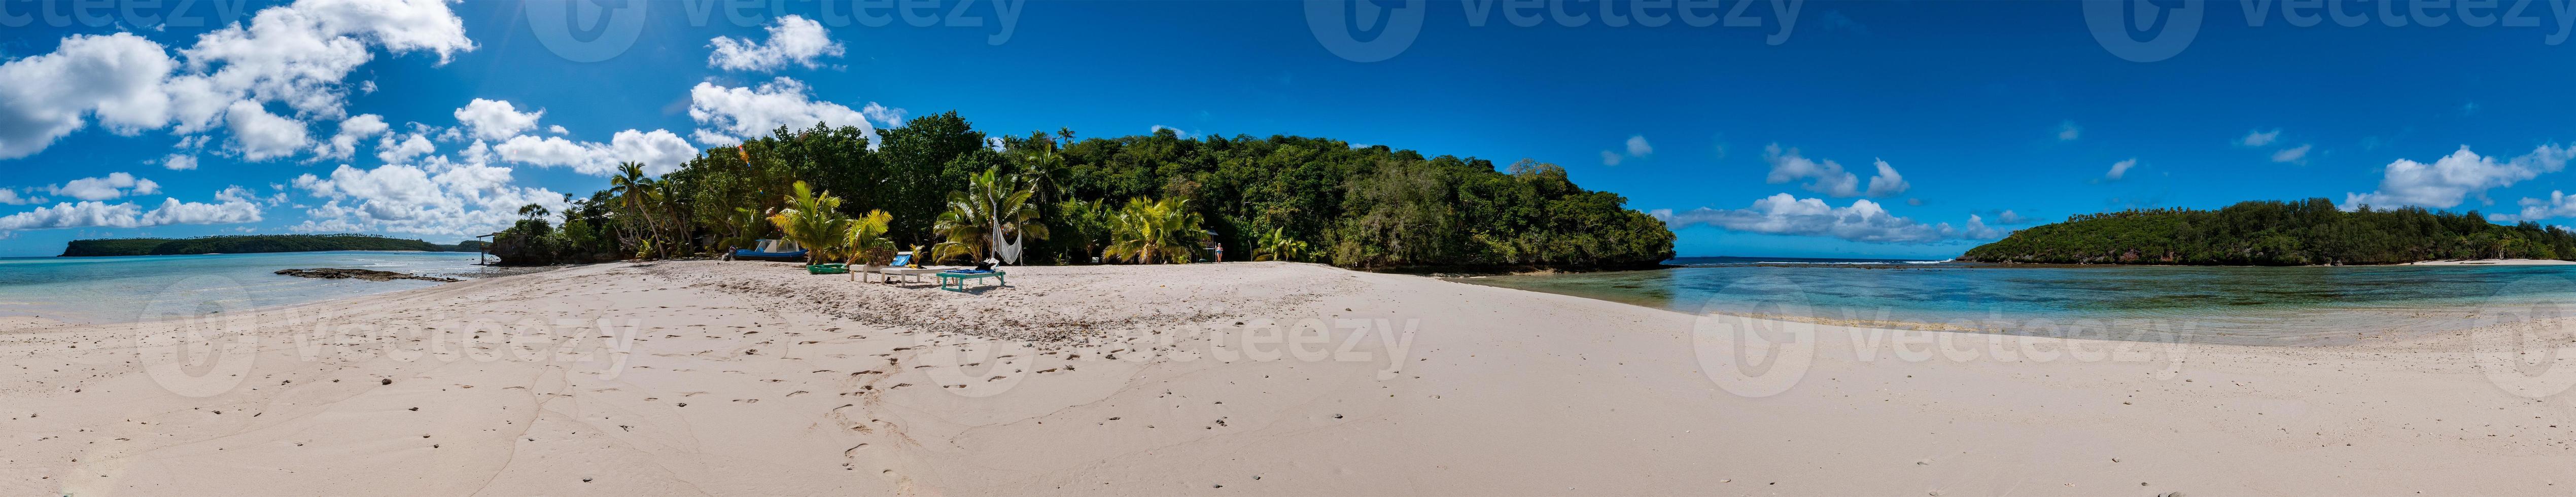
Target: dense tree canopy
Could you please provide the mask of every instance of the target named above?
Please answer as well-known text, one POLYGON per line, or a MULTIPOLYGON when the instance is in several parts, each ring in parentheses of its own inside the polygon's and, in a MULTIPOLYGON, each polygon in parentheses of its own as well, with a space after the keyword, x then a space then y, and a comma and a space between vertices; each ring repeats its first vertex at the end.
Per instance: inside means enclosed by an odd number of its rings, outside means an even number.
POLYGON ((2576 256, 2576 234, 2555 226, 2544 227, 2530 221, 2511 226, 2492 224, 2477 212, 2458 213, 2434 212, 2419 208, 2341 211, 2328 199, 2317 198, 2294 202, 2251 201, 2216 210, 2172 209, 2136 210, 2073 216, 2068 221, 2020 230, 2004 239, 1968 250, 1960 260, 1985 262, 2228 265, 2390 264, 2432 260, 2487 258, 2567 259, 2576 256))
MULTIPOLYGON (((1350 267, 1625 267, 1657 264, 1671 257, 1673 236, 1661 221, 1629 209, 1617 194, 1582 190, 1554 165, 1525 160, 1499 172, 1491 162, 1305 137, 1182 137, 1166 129, 1151 135, 1078 139, 1070 131, 989 137, 952 112, 915 118, 902 127, 878 130, 873 140, 855 127, 784 128, 736 147, 715 148, 661 178, 626 178, 563 211, 560 228, 550 218, 524 221, 495 244, 516 263, 581 262, 724 252, 751 239, 780 237, 764 218, 783 210, 797 180, 843 200, 838 209, 853 219, 880 209, 891 216, 884 238, 908 249, 957 242, 956 234, 985 232, 954 222, 957 198, 975 198, 975 180, 991 173, 1028 192, 1002 222, 1027 225, 1026 256, 1030 263, 1089 263, 1113 244, 1115 211, 1133 199, 1187 206, 1229 260, 1249 260, 1258 245, 1306 244, 1294 257, 1350 267)), ((1212 256, 1202 245, 1192 245, 1195 259, 1212 256)))

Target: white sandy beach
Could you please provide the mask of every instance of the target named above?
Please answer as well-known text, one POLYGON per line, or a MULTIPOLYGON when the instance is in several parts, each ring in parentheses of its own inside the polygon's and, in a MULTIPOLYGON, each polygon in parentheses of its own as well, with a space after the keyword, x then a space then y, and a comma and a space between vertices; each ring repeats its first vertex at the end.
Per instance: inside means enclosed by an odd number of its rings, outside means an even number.
POLYGON ((1695 341, 1693 315, 1571 297, 1291 263, 1010 268, 1010 287, 969 294, 851 282, 782 264, 700 261, 583 266, 257 313, 255 343, 209 368, 179 369, 145 342, 180 323, 70 327, 23 323, 0 334, 0 495, 1033 495, 2159 495, 2532 495, 2576 493, 2576 413, 2545 385, 2519 397, 2475 367, 2473 332, 2343 348, 2277 348, 2087 341, 1819 327, 1812 365, 1738 378, 1714 340, 1695 341), (1322 336, 1266 328, 1264 323, 1327 323, 1322 336), (1949 348, 1897 353, 1906 336, 1949 348))
POLYGON ((2459 260, 2423 261, 2409 263, 2405 265, 2451 266, 2480 265, 2528 266, 2539 265, 2576 265, 2576 261, 2572 261, 2548 259, 2465 259, 2459 260))

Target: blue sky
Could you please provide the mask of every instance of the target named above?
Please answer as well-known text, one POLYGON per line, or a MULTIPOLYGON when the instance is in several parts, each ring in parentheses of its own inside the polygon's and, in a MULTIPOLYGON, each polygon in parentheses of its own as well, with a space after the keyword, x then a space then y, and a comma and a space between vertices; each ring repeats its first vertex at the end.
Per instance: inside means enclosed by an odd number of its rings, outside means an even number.
POLYGON ((2340 203, 2482 211, 2497 220, 2576 224, 2576 198, 2557 196, 2575 132, 2565 22, 2547 1, 2462 14, 2444 4, 2438 28, 2403 3, 2329 1, 2313 18, 2273 1, 2113 5, 2124 21, 2152 17, 2148 30, 2104 28, 2131 41, 2191 39, 2166 56, 2099 41, 2082 5, 2070 2, 1752 2, 1717 1, 1712 26, 1694 26, 1655 2, 1454 2, 1146 2, 945 2, 918 26, 890 13, 879 26, 853 15, 876 2, 276 3, 165 5, 82 15, 65 3, 0 2, 0 216, 0 256, 53 255, 71 238, 359 231, 448 243, 497 228, 517 205, 603 189, 602 164, 641 159, 663 167, 776 121, 820 117, 870 121, 955 110, 989 133, 1070 128, 1090 138, 1146 133, 1160 125, 1193 135, 1315 136, 1506 162, 1525 157, 1562 164, 1583 187, 1616 192, 1675 223, 1680 254, 1944 258, 2019 227, 2127 207, 2220 207, 2240 200, 2324 197, 2340 203), (1307 9, 1339 9, 1354 37, 1337 40, 1307 9), (635 19, 632 43, 619 43, 620 23, 590 19, 635 19), (2198 23, 2177 21, 2185 5, 2201 5, 2198 23), (1671 22, 1647 27, 1639 7, 1671 22))

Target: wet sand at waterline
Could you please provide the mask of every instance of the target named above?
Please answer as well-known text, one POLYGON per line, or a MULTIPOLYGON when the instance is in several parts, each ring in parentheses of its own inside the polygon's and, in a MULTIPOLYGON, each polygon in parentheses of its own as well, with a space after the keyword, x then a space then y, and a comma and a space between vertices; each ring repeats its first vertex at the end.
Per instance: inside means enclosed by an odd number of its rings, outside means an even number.
MULTIPOLYGON (((1566 296, 1290 263, 1008 268, 1010 286, 965 293, 857 282, 774 263, 699 261, 571 267, 194 321, 77 325, 14 321, 0 336, 0 495, 681 495, 712 494, 1011 495, 1046 494, 1173 495, 2160 495, 2562 494, 2576 489, 2576 414, 2551 374, 2480 367, 2479 347, 2498 335, 2488 328, 2342 346, 2268 347, 1883 330, 1694 315, 1566 296), (176 348, 171 329, 245 329, 249 344, 176 348), (1745 326, 1812 331, 1814 349, 1736 342, 1745 326), (214 349, 215 364, 175 368, 179 351, 214 349), (1744 350, 1778 353, 1768 368, 1738 366, 1744 350)), ((2528 358, 2499 348, 2484 358, 2528 358)))

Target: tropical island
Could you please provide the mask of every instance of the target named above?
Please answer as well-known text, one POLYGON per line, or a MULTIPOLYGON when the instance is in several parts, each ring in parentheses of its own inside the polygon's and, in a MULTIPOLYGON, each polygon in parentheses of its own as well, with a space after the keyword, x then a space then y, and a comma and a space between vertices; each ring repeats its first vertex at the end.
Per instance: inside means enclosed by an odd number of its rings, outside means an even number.
POLYGON ((2294 266, 2299 265, 2367 265, 2465 259, 2567 259, 2576 256, 2576 232, 2526 221, 2510 226, 2491 223, 2478 212, 2450 213, 2411 207, 2383 211, 2364 206, 2345 212, 2328 199, 2313 198, 2300 201, 2250 201, 2215 210, 2173 208, 2132 210, 2072 216, 2066 221, 2019 230, 2003 239, 1968 250, 1958 261, 2001 263, 2294 266))
POLYGON ((76 240, 69 242, 60 257, 138 256, 331 251, 392 251, 479 252, 485 242, 468 240, 450 246, 423 241, 350 234, 329 234, 325 235, 235 235, 177 239, 142 238, 76 240))
POLYGON ((1199 260, 1270 260, 1320 262, 1348 268, 1630 268, 1655 266, 1673 257, 1673 235, 1659 219, 1624 207, 1624 196, 1576 187, 1562 167, 1525 159, 1498 170, 1490 161, 1293 136, 1182 137, 1167 128, 1150 135, 1077 139, 1071 130, 990 137, 953 112, 915 118, 902 127, 868 131, 820 124, 710 150, 657 178, 642 164, 624 163, 608 186, 556 213, 534 204, 520 210, 525 219, 496 236, 491 252, 511 266, 708 256, 751 247, 760 239, 786 239, 808 249, 806 262, 881 263, 909 250, 926 263, 997 259, 1010 264, 1183 263, 1199 260))

